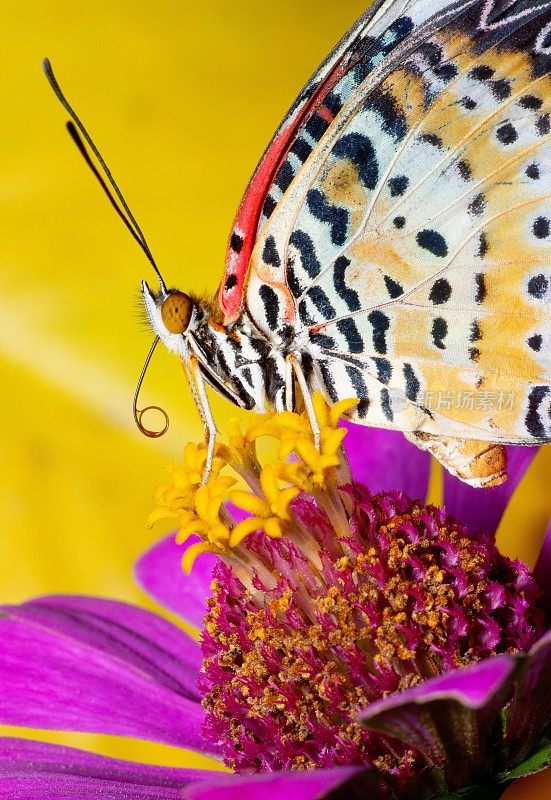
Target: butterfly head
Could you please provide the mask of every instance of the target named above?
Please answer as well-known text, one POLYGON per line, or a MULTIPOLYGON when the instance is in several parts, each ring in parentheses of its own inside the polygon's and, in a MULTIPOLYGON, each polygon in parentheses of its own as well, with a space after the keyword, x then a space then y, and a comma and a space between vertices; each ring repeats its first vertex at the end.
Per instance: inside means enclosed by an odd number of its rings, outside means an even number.
POLYGON ((142 281, 142 291, 147 315, 154 332, 163 342, 168 349, 181 355, 184 345, 185 335, 192 324, 196 309, 196 305, 192 298, 179 290, 173 289, 169 290, 162 284, 158 294, 151 290, 147 283, 142 281))

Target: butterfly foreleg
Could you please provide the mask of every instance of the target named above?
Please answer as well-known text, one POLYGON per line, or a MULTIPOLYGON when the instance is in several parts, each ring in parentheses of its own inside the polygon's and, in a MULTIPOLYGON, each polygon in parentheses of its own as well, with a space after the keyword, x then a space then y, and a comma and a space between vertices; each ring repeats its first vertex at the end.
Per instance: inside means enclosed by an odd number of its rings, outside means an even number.
MULTIPOLYGON (((303 371, 299 357, 295 354, 289 354, 286 359, 286 387, 290 386, 290 395, 286 394, 286 399, 290 396, 291 400, 294 400, 294 393, 293 388, 295 379, 300 390, 308 417, 313 435, 316 448, 320 450, 320 429, 312 400, 310 389, 303 371)), ((295 402, 288 410, 294 410, 295 402)))
POLYGON ((199 368, 197 359, 192 355, 188 361, 183 361, 184 369, 186 373, 194 401, 204 427, 204 433, 205 443, 207 447, 207 455, 204 472, 202 480, 202 485, 206 484, 210 476, 213 462, 216 443, 216 427, 209 402, 204 379, 199 368))

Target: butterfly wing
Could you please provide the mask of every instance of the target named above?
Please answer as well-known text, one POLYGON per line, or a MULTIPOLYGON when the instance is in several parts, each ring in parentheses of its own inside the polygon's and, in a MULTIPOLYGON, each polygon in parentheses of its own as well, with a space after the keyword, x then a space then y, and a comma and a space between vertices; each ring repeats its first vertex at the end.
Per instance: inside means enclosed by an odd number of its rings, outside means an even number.
POLYGON ((412 2, 392 24, 410 30, 394 49, 364 71, 362 60, 330 90, 337 97, 341 87, 356 83, 287 188, 259 233, 250 264, 244 299, 250 315, 268 338, 276 339, 289 323, 299 329, 310 385, 321 386, 332 400, 358 395, 357 420, 418 435, 533 444, 551 439, 551 98, 551 2, 477 0, 449 5, 418 25, 412 21, 416 11, 428 8, 427 2, 412 2))
POLYGON ((224 275, 218 293, 220 308, 226 325, 234 322, 240 313, 243 297, 243 288, 257 232, 271 215, 279 200, 311 153, 344 103, 355 91, 360 81, 395 49, 411 31, 439 9, 443 10, 450 3, 438 1, 413 2, 409 0, 381 0, 373 3, 367 11, 345 35, 307 83, 289 110, 257 166, 248 186, 236 216, 229 241, 224 275), (338 85, 337 93, 332 91, 338 85))

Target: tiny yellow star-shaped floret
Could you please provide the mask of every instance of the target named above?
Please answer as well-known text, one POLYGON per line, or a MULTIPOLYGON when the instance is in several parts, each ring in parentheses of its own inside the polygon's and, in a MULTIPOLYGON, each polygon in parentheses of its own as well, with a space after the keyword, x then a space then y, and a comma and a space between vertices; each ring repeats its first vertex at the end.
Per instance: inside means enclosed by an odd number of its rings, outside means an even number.
POLYGON ((262 470, 260 481, 263 497, 249 492, 237 489, 230 493, 230 500, 237 506, 243 510, 249 512, 252 516, 240 522, 234 527, 229 541, 230 547, 236 547, 246 536, 255 531, 261 529, 271 538, 281 538, 284 532, 285 524, 292 519, 289 505, 299 492, 297 487, 279 487, 278 473, 275 465, 267 465, 262 470))
POLYGON ((230 529, 220 520, 220 511, 223 503, 231 486, 235 484, 235 479, 228 476, 218 476, 199 488, 195 495, 194 507, 187 519, 181 526, 177 535, 177 543, 183 543, 193 534, 199 535, 206 541, 222 550, 226 549, 230 536, 230 529))
POLYGON ((312 401, 319 430, 319 449, 316 442, 307 412, 273 412, 258 419, 243 433, 236 419, 229 420, 229 446, 217 445, 208 481, 203 485, 207 455, 207 445, 190 443, 184 448, 182 464, 168 466, 168 482, 160 487, 155 494, 156 508, 149 517, 149 526, 161 518, 175 519, 178 526, 177 543, 183 543, 193 534, 200 535, 201 541, 188 547, 183 558, 184 570, 189 572, 197 555, 208 551, 227 555, 254 531, 263 530, 271 539, 288 535, 293 517, 289 506, 301 491, 316 495, 330 487, 340 462, 339 452, 346 430, 338 426, 339 418, 357 404, 357 399, 343 400, 330 407, 318 391, 313 396, 312 401), (261 466, 256 453, 256 441, 266 435, 279 441, 278 462, 261 466), (233 503, 251 515, 232 527, 228 512, 222 507, 228 496, 233 503), (220 473, 227 465, 246 480, 251 490, 231 489, 236 482, 235 478, 220 473), (292 452, 297 457, 289 461, 292 452))
MULTIPOLYGON (((301 460, 298 464, 293 462, 284 464, 280 469, 280 477, 287 480, 304 491, 309 492, 324 488, 340 461, 338 453, 346 433, 346 429, 338 427, 338 422, 341 416, 349 410, 357 405, 357 398, 340 401, 333 406, 329 406, 320 392, 316 392, 312 399, 320 432, 320 448, 316 448, 312 437, 297 436, 294 441, 293 450, 301 460)), ((309 423, 306 411, 303 415, 303 427, 309 423)))

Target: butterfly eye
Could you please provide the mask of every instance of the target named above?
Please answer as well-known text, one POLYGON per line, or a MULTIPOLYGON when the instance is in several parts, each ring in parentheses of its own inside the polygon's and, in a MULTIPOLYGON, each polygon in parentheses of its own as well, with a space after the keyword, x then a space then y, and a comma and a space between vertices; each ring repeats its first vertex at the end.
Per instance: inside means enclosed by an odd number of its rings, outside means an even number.
POLYGON ((193 303, 190 297, 179 291, 170 293, 161 306, 161 314, 162 320, 165 326, 170 333, 181 334, 185 332, 189 324, 192 311, 193 303))

